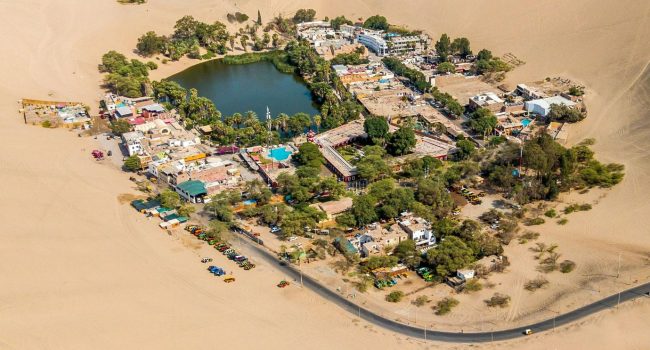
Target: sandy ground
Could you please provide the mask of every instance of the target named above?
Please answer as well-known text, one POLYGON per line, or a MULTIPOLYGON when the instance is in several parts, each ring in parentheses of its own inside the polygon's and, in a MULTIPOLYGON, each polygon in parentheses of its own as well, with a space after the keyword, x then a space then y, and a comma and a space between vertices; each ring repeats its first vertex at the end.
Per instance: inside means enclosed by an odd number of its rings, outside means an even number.
MULTIPOLYGON (((277 12, 289 13, 300 7, 314 7, 321 16, 345 14, 351 19, 382 12, 393 21, 428 30, 435 37, 444 31, 453 36, 468 36, 477 50, 485 46, 497 54, 511 52, 528 63, 509 74, 508 83, 536 80, 546 76, 567 76, 587 86, 590 117, 572 130, 571 141, 596 136, 599 159, 624 163, 628 172, 623 183, 597 199, 598 203, 592 211, 570 215, 567 226, 550 223, 538 228, 542 241, 559 243, 561 252, 579 264, 573 276, 610 275, 616 270, 619 253, 628 283, 650 280, 648 265, 650 211, 649 107, 650 3, 643 1, 576 1, 560 3, 548 0, 515 3, 504 0, 459 5, 457 1, 406 0, 397 7, 386 1, 267 1, 151 0, 144 6, 122 6, 112 1, 34 0, 15 2, 0 1, 0 44, 4 47, 0 83, 0 158, 3 207, 0 216, 3 227, 0 231, 0 349, 171 348, 213 348, 219 345, 244 348, 276 348, 302 345, 311 348, 351 347, 368 348, 406 348, 441 347, 403 338, 357 320, 309 293, 293 287, 281 291, 273 286, 282 276, 268 265, 249 272, 235 271, 239 281, 229 286, 207 274, 197 259, 208 252, 177 236, 168 236, 117 199, 122 194, 135 192, 129 180, 115 169, 95 163, 89 155, 94 140, 77 138, 73 132, 24 126, 17 112, 19 97, 96 102, 102 94, 98 87, 101 78, 96 68, 102 54, 111 49, 131 53, 138 36, 149 29, 167 33, 180 16, 189 13, 202 20, 225 20, 225 14, 239 9, 252 15, 259 8, 265 21, 277 12)), ((569 328, 504 344, 479 346, 483 348, 542 348, 641 349, 649 344, 650 303, 644 300, 593 316, 569 328)), ((161 78, 194 63, 185 60, 178 64, 162 66, 152 77, 161 78)), ((585 300, 574 300, 563 307, 576 307, 585 300)), ((441 345, 445 348, 465 348, 461 345, 441 345)), ((609 283, 600 290, 618 286, 609 283)))

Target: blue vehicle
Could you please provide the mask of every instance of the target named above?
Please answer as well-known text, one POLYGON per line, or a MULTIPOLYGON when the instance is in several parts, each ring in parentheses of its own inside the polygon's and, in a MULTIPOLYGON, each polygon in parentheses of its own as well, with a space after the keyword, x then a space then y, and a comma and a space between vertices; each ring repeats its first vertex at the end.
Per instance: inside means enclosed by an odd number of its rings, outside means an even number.
POLYGON ((221 268, 216 266, 210 266, 209 268, 208 266, 208 271, 215 275, 216 276, 220 276, 225 275, 225 271, 221 268))

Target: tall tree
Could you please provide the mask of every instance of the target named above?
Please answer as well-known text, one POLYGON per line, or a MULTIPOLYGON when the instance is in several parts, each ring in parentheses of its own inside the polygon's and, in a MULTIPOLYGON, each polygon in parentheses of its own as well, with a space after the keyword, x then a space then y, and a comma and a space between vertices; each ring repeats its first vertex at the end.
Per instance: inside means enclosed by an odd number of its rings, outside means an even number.
POLYGON ((436 42, 435 47, 436 52, 439 58, 439 61, 444 62, 446 62, 450 53, 451 49, 451 43, 450 39, 446 33, 443 33, 438 41, 436 42))

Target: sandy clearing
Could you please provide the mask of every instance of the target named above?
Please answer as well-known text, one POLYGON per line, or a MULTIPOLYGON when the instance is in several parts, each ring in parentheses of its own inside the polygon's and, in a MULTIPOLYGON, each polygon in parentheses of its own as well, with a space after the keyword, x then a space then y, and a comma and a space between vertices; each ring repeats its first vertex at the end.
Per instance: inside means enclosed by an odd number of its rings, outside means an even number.
MULTIPOLYGON (((308 343, 310 348, 329 348, 333 345, 366 348, 416 348, 424 345, 359 322, 310 293, 269 287, 282 277, 268 266, 241 277, 236 286, 228 286, 208 276, 197 261, 200 254, 173 237, 169 237, 117 200, 118 194, 134 192, 125 175, 91 161, 92 140, 78 138, 72 133, 61 130, 54 131, 24 126, 18 117, 16 100, 22 97, 81 100, 91 103, 101 96, 97 86, 101 78, 96 69, 101 54, 110 49, 129 53, 139 35, 149 29, 167 33, 181 15, 191 14, 202 20, 225 19, 225 13, 237 9, 253 14, 259 6, 264 18, 278 12, 289 13, 299 7, 313 6, 321 15, 346 14, 350 19, 382 12, 392 21, 426 29, 436 36, 443 32, 470 37, 476 49, 486 46, 498 54, 511 52, 528 63, 509 74, 509 83, 564 75, 588 85, 589 119, 573 130, 572 140, 596 136, 598 155, 602 160, 623 162, 628 168, 625 182, 608 193, 591 212, 572 215, 566 227, 548 224, 540 229, 544 241, 559 242, 562 251, 570 252, 584 273, 611 274, 620 252, 630 279, 650 280, 647 259, 650 243, 648 232, 650 149, 648 46, 650 2, 628 0, 615 2, 581 0, 558 4, 552 1, 512 2, 504 0, 460 6, 457 1, 404 0, 399 7, 385 1, 256 1, 152 0, 146 6, 121 6, 112 1, 34 0, 0 3, 0 42, 4 47, 0 85, 0 158, 3 207, 0 252, 0 347, 9 349, 144 348, 212 348, 216 345, 277 348, 308 343)), ((500 348, 641 348, 647 343, 648 302, 640 301, 615 312, 610 310, 562 331, 496 346, 500 348)), ((191 60, 163 67, 153 78, 163 77, 191 64, 191 60)), ((567 302, 572 308, 582 304, 580 299, 567 302)))

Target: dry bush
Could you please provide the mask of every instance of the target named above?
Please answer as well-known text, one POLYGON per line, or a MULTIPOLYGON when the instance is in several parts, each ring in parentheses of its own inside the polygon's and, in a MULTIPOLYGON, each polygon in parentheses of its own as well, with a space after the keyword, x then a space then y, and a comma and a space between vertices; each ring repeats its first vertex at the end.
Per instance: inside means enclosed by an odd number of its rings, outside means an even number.
POLYGON ((473 278, 466 282, 463 288, 463 292, 465 293, 469 293, 478 291, 482 290, 483 286, 477 278, 473 278))
POLYGON ((542 276, 538 276, 538 277, 532 280, 530 280, 525 284, 524 288, 529 291, 534 291, 543 287, 547 285, 549 282, 546 278, 542 276))
POLYGON ((435 306, 431 308, 435 310, 435 314, 440 316, 443 315, 447 314, 451 312, 452 308, 458 305, 459 301, 456 299, 450 297, 446 297, 438 302, 435 306))
POLYGON ((418 307, 420 307, 430 302, 431 301, 426 295, 423 295, 419 296, 415 299, 412 302, 412 304, 418 307))
POLYGON ((528 242, 528 241, 535 240, 539 237, 540 234, 536 232, 530 231, 525 231, 524 233, 519 236, 519 242, 520 244, 524 244, 528 242))
POLYGON ((495 293, 490 299, 485 300, 486 305, 489 307, 498 307, 496 306, 503 308, 508 306, 511 299, 511 297, 510 296, 499 293, 495 293))

